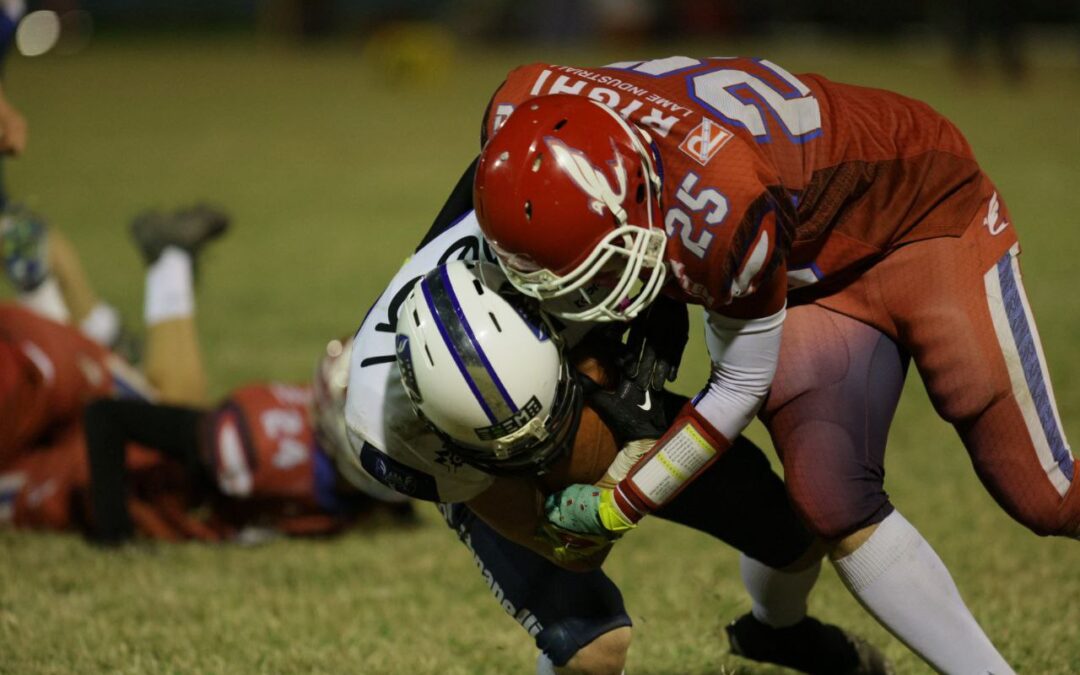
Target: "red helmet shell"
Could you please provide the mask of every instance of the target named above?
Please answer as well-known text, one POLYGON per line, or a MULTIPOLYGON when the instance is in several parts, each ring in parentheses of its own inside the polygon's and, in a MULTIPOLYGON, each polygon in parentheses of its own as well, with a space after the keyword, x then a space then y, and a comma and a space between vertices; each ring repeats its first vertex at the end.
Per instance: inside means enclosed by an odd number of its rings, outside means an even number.
POLYGON ((655 175, 645 136, 601 104, 580 96, 562 94, 538 97, 522 103, 488 141, 481 153, 474 180, 474 208, 483 233, 505 261, 519 268, 546 269, 562 276, 584 260, 608 232, 625 224, 650 227, 648 199, 656 199, 655 175))

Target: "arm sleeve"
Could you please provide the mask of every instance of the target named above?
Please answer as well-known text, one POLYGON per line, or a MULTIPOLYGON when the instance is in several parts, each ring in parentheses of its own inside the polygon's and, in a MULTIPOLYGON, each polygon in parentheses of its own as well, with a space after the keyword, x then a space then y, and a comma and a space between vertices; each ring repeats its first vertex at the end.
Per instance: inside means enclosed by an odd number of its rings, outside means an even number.
POLYGON ((779 311, 763 318, 737 319, 710 312, 706 316, 706 341, 712 364, 709 383, 695 400, 694 406, 699 415, 727 440, 733 440, 750 423, 765 397, 776 370, 786 309, 782 306, 779 311))
POLYGON ((777 365, 785 308, 765 317, 745 319, 727 317, 714 313, 708 313, 706 338, 713 364, 709 384, 693 403, 685 407, 667 433, 613 490, 614 505, 625 523, 635 523, 648 513, 666 504, 702 473, 729 447, 757 412, 770 386, 777 365))

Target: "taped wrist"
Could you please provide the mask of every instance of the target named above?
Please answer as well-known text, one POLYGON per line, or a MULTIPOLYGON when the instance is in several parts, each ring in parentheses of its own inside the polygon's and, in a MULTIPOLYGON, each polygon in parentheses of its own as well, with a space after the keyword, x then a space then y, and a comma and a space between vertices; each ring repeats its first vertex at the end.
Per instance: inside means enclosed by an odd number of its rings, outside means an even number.
POLYGON ((631 472, 629 476, 618 483, 612 493, 612 503, 624 520, 635 524, 645 515, 663 506, 713 463, 730 445, 729 441, 719 433, 688 404, 669 431, 631 472))
POLYGON ((652 448, 656 443, 657 439, 640 439, 628 443, 621 449, 609 466, 601 480, 595 484, 599 487, 613 489, 620 481, 627 477, 633 468, 652 448))

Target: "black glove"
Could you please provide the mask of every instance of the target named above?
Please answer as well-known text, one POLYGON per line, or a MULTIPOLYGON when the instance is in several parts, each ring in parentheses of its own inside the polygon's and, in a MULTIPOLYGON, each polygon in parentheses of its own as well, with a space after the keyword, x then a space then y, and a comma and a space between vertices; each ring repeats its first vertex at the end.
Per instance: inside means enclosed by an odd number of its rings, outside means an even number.
POLYGON ((663 400, 663 386, 674 379, 688 338, 689 321, 685 304, 659 297, 645 314, 634 320, 631 326, 626 348, 617 360, 619 368, 619 379, 613 392, 604 390, 587 378, 581 378, 587 402, 610 428, 621 445, 637 440, 659 438, 664 434, 670 424, 663 400))
POLYGON ((661 389, 666 382, 674 381, 688 339, 689 325, 687 305, 661 295, 650 306, 647 311, 633 320, 627 342, 628 352, 624 355, 622 364, 627 376, 644 389, 661 389))

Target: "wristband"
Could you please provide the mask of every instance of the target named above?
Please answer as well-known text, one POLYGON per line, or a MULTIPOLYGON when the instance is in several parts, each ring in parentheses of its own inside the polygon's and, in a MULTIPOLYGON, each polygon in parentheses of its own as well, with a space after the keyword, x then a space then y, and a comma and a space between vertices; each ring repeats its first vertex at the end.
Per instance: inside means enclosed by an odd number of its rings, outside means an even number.
POLYGON ((628 522, 635 523, 645 515, 665 504, 717 459, 731 445, 719 434, 713 433, 692 414, 684 414, 668 434, 660 440, 646 458, 636 466, 629 476, 618 484, 612 494, 613 503, 628 522))

